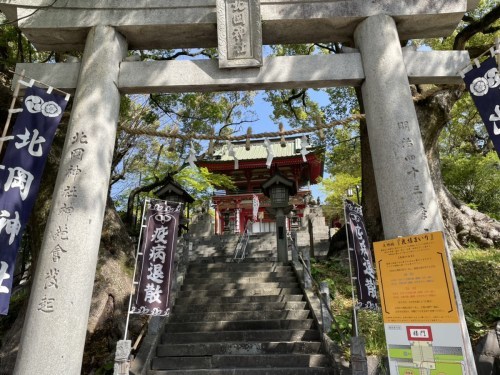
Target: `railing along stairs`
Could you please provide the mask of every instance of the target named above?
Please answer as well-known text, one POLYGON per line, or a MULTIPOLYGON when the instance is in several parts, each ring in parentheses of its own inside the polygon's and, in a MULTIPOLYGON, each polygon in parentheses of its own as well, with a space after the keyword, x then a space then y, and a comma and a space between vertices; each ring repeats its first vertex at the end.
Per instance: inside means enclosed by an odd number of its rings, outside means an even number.
POLYGON ((298 250, 295 240, 290 232, 287 232, 287 236, 292 249, 292 260, 298 260, 302 265, 304 272, 303 276, 304 288, 307 289, 312 290, 316 296, 321 301, 321 305, 323 325, 323 329, 325 333, 329 332, 331 326, 333 325, 339 336, 342 345, 346 345, 347 341, 336 320, 330 306, 332 297, 329 289, 326 283, 320 283, 323 285, 319 285, 313 277, 310 270, 310 261, 309 256, 306 255, 304 260, 303 252, 298 250))
POLYGON ((245 230, 244 231, 240 236, 236 245, 233 258, 233 262, 240 262, 244 260, 246 256, 246 249, 248 244, 249 238, 249 234, 250 230, 249 229, 253 222, 249 220, 246 224, 245 230))

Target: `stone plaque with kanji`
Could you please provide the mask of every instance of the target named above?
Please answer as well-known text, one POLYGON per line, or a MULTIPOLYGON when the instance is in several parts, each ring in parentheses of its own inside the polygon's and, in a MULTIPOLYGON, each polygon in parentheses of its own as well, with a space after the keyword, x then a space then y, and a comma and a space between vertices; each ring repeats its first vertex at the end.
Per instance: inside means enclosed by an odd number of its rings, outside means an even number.
POLYGON ((262 32, 259 0, 217 0, 217 26, 219 58, 219 68, 237 68, 258 67, 262 66, 262 32))

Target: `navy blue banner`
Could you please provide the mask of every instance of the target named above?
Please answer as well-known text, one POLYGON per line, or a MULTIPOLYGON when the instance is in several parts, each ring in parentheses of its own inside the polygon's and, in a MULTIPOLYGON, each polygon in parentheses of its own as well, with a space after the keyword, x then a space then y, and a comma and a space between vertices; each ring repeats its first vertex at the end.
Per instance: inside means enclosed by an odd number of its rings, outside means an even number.
POLYGON ((6 315, 8 311, 15 267, 16 257, 24 230, 34 205, 39 188, 43 171, 55 133, 67 103, 64 96, 52 93, 48 94, 46 90, 36 87, 27 88, 23 105, 23 111, 18 115, 12 131, 12 138, 9 142, 5 155, 0 166, 0 314, 6 315))
POLYGON ((368 237, 365 226, 362 211, 362 207, 349 200, 345 200, 344 204, 346 228, 347 228, 347 235, 349 250, 349 254, 356 272, 356 287, 358 298, 357 308, 374 309, 378 309, 378 302, 376 288, 376 280, 368 237))
POLYGON ((138 281, 133 305, 129 313, 160 316, 168 316, 170 312, 170 296, 172 280, 174 273, 173 265, 178 233, 180 215, 182 208, 182 203, 170 202, 159 200, 151 200, 147 205, 143 219, 143 225, 141 246, 142 260, 141 271, 138 281))
POLYGON ((475 67, 465 74, 464 80, 474 102, 488 131, 489 136, 492 141, 497 153, 500 158, 500 77, 496 60, 493 56, 481 63, 480 67, 475 67))

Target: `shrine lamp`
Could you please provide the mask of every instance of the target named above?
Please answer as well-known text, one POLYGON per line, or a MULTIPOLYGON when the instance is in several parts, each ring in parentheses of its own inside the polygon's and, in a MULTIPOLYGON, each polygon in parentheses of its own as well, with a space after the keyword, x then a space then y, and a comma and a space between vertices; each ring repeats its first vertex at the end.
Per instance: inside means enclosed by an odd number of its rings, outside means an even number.
POLYGON ((288 179, 278 173, 277 173, 262 184, 262 190, 265 196, 269 197, 271 200, 271 206, 274 208, 283 208, 288 207, 289 203, 289 197, 296 194, 296 190, 294 181, 288 179))

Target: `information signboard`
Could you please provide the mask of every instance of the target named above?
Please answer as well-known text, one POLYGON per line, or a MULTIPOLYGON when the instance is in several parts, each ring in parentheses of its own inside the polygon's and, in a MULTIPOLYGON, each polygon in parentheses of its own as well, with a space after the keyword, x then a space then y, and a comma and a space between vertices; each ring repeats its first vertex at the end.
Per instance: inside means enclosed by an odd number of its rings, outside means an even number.
POLYGON ((433 232, 383 241, 374 243, 378 282, 386 336, 391 374, 406 375, 458 375, 467 374, 465 363, 465 348, 447 254, 442 232, 433 232))

